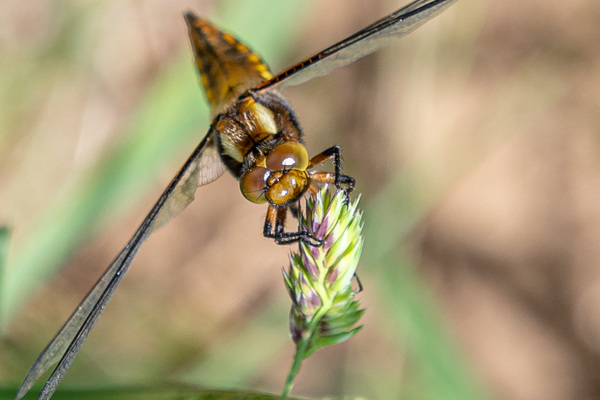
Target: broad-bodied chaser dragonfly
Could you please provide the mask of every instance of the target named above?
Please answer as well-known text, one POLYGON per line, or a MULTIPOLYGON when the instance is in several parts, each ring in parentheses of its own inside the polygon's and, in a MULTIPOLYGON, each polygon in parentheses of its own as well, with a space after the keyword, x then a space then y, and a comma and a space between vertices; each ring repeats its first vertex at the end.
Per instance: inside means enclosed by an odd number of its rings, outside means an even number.
POLYGON ((320 183, 329 183, 349 192, 355 180, 341 173, 339 147, 335 146, 309 158, 302 141, 303 135, 292 108, 278 92, 282 87, 299 84, 351 63, 382 48, 395 39, 409 33, 453 4, 457 0, 416 0, 326 49, 274 76, 259 56, 232 36, 221 31, 205 20, 187 11, 185 18, 196 63, 207 98, 212 108, 213 121, 207 134, 185 162, 131 238, 30 368, 16 396, 20 400, 49 368, 58 363, 39 395, 39 399, 49 399, 65 375, 74 358, 123 278, 141 245, 150 234, 184 209, 192 200, 196 189, 215 180, 227 170, 239 180, 242 194, 251 202, 268 204, 263 234, 281 245, 303 239, 314 246, 319 246, 318 240, 303 232, 284 232, 284 223, 288 210, 297 213, 299 199, 307 193, 314 193, 320 183), (322 171, 318 166, 327 160, 334 161, 334 173, 322 171))

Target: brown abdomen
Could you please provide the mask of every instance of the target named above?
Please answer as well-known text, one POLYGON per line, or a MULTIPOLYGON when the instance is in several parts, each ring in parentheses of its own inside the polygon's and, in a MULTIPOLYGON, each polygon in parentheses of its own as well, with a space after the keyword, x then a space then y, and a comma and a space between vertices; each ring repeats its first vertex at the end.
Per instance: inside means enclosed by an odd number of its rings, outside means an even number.
POLYGON ((267 65, 254 53, 246 46, 237 41, 233 36, 222 32, 203 19, 197 17, 192 12, 186 12, 185 18, 191 43, 207 98, 213 109, 213 116, 221 113, 240 95, 248 89, 258 86, 261 82, 270 79, 272 75, 267 65))

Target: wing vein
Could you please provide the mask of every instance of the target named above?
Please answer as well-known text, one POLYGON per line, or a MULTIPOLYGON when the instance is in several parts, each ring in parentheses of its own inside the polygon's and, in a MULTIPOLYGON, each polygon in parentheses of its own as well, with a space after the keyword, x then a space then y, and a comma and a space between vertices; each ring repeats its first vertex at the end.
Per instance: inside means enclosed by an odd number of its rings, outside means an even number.
POLYGON ((276 87, 297 85, 319 76, 325 75, 337 68, 345 66, 386 46, 394 40, 411 32, 443 11, 457 0, 416 0, 344 39, 323 50, 304 61, 285 70, 259 86, 255 91, 263 92, 276 87))

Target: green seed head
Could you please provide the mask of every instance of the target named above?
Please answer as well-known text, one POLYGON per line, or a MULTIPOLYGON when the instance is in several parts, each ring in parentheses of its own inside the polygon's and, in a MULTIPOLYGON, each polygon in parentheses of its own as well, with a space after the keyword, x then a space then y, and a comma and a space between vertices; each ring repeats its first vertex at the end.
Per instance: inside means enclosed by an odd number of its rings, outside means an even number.
POLYGON ((349 204, 345 193, 341 191, 333 193, 324 187, 316 196, 307 199, 305 213, 300 219, 300 228, 323 242, 322 246, 313 246, 305 242, 300 242, 299 251, 290 256, 290 266, 288 271, 284 271, 284 280, 293 303, 290 315, 290 328, 293 340, 298 344, 302 339, 309 341, 304 359, 320 348, 330 344, 341 343, 356 334, 361 327, 354 327, 364 312, 354 298, 356 293, 352 283, 363 246, 362 227, 362 214, 358 209, 358 200, 349 204))

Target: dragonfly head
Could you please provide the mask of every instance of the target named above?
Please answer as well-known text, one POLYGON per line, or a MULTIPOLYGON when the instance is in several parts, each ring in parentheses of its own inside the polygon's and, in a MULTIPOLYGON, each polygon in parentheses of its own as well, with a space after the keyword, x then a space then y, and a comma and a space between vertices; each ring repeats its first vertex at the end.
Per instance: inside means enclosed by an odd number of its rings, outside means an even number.
POLYGON ((284 206, 298 199, 307 189, 310 182, 307 169, 309 161, 307 151, 301 143, 289 141, 281 144, 274 148, 263 161, 244 173, 240 180, 240 187, 242 194, 250 201, 258 204, 268 202, 277 206, 284 206))

